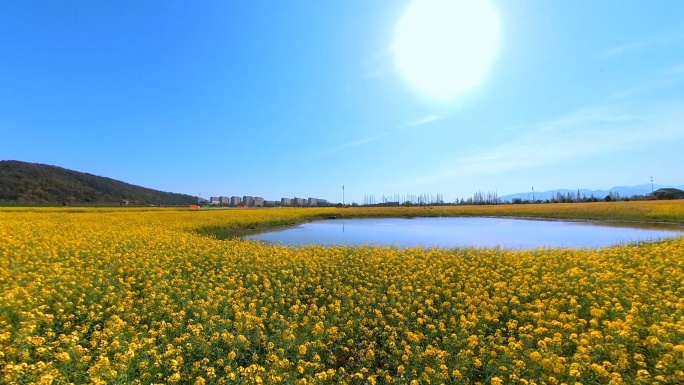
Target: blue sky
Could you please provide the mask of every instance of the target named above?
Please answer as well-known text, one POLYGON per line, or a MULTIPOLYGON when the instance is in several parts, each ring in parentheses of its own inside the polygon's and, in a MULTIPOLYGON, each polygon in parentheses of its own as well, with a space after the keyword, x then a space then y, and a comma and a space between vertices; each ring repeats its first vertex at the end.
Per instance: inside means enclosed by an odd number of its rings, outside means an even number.
POLYGON ((684 22, 684 4, 680 1, 493 1, 500 27, 496 53, 479 86, 447 98, 430 96, 415 88, 397 68, 394 38, 398 23, 411 1, 380 0, 300 1, 0 1, 0 158, 50 164, 163 190, 204 196, 255 195, 270 199, 313 196, 340 202, 343 183, 347 201, 362 202, 364 195, 441 193, 448 202, 478 190, 492 190, 502 194, 568 188, 608 189, 614 185, 648 184, 650 175, 660 185, 684 185, 684 22))

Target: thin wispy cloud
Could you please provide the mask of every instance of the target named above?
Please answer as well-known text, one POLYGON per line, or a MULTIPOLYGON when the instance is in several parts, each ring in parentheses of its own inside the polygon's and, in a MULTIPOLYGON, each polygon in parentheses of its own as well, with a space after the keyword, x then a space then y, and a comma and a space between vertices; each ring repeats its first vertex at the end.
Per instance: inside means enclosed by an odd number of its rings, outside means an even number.
POLYGON ((612 58, 620 56, 639 52, 650 48, 669 45, 680 41, 684 40, 684 35, 680 34, 671 34, 669 35, 663 35, 640 39, 629 42, 612 47, 604 51, 601 56, 604 58, 612 58))
POLYGON ((603 52, 602 57, 606 58, 610 58, 633 52, 641 50, 647 47, 657 44, 653 41, 645 40, 640 40, 612 47, 607 50, 603 52))
MULTIPOLYGON (((389 135, 388 131, 377 135, 346 143, 333 147, 318 154, 320 156, 333 154, 343 150, 370 143, 381 139, 389 135)), ((398 129, 402 129, 421 126, 427 124, 443 119, 443 116, 434 114, 430 114, 404 124, 398 127, 398 129)))
MULTIPOLYGON (((366 144, 376 141, 384 137, 388 136, 389 132, 383 132, 381 134, 366 138, 342 144, 324 151, 318 155, 320 156, 332 154, 347 149, 366 144)), ((398 127, 398 129, 402 129, 421 126, 427 124, 443 119, 443 117, 439 115, 434 114, 430 114, 410 122, 404 124, 398 127)))
POLYGON ((391 55, 393 51, 389 48, 384 48, 377 51, 371 56, 366 59, 362 62, 363 67, 368 68, 362 75, 366 78, 382 78, 386 77, 392 73, 391 55))
POLYGON ((656 71, 645 80, 631 87, 614 92, 610 97, 611 100, 631 99, 639 96, 643 94, 657 90, 675 86, 684 81, 684 63, 680 63, 666 67, 660 71, 656 71))
POLYGON ((386 77, 389 73, 389 71, 385 70, 372 70, 365 73, 365 75, 366 78, 381 78, 386 77))
POLYGON ((327 155, 338 152, 342 150, 354 147, 372 142, 381 138, 386 135, 385 134, 379 135, 358 140, 346 143, 329 149, 319 154, 320 155, 327 155))
POLYGON ((502 128, 502 130, 509 131, 514 131, 527 129, 537 127, 534 125, 513 125, 511 126, 507 126, 502 128))
POLYGON ((479 176, 530 169, 557 164, 565 164, 578 161, 585 161, 595 156, 625 151, 647 145, 684 140, 684 132, 681 128, 681 121, 684 121, 684 100, 646 107, 636 112, 629 108, 600 108, 583 110, 551 121, 545 122, 509 141, 456 157, 445 163, 443 167, 430 174, 413 178, 409 183, 416 185, 430 184, 452 178, 479 176))
POLYGON ((663 71, 664 74, 678 76, 684 75, 684 62, 670 66, 663 71))
POLYGON ((399 127, 399 129, 403 129, 408 128, 415 127, 427 124, 443 119, 443 117, 439 115, 431 114, 426 116, 425 116, 415 120, 407 123, 399 127))

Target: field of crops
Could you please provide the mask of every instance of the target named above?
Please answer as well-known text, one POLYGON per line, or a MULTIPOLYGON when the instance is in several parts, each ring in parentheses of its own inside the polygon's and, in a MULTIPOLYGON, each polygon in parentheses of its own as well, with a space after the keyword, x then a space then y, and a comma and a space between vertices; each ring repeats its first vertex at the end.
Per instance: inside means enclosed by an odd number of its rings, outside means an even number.
POLYGON ((622 202, 607 203, 438 208, 207 210, 146 209, 0 209, 0 383, 7 384, 231 384, 235 383, 334 384, 671 384, 684 383, 684 239, 595 250, 551 249, 512 251, 495 249, 345 248, 267 246, 238 239, 218 239, 208 234, 220 228, 240 229, 287 224, 330 214, 348 216, 493 215, 662 221, 684 223, 684 202, 622 202))

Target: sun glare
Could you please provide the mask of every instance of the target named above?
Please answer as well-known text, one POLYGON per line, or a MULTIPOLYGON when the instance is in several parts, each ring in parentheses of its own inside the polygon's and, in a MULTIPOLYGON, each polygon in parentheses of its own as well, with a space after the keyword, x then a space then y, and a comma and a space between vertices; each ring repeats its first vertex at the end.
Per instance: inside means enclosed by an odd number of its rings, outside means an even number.
POLYGON ((399 70, 414 87, 431 96, 439 98, 450 98, 476 87, 481 83, 496 53, 499 30, 499 24, 496 10, 488 0, 414 0, 405 11, 398 24, 393 48, 399 70))

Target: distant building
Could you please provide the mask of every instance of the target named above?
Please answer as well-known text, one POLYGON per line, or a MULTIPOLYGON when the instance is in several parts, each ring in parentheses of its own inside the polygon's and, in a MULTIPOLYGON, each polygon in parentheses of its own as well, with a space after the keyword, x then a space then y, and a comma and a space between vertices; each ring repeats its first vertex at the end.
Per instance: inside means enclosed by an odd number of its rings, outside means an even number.
POLYGON ((254 207, 254 197, 252 196, 243 196, 243 200, 242 202, 243 206, 248 207, 254 207))
POLYGON ((331 205, 327 200, 313 197, 305 198, 282 198, 278 201, 274 201, 266 200, 262 197, 258 197, 246 195, 241 198, 240 196, 225 196, 211 197, 208 202, 211 205, 218 205, 236 207, 240 206, 249 207, 288 207, 292 206, 301 207, 326 207, 331 205))

